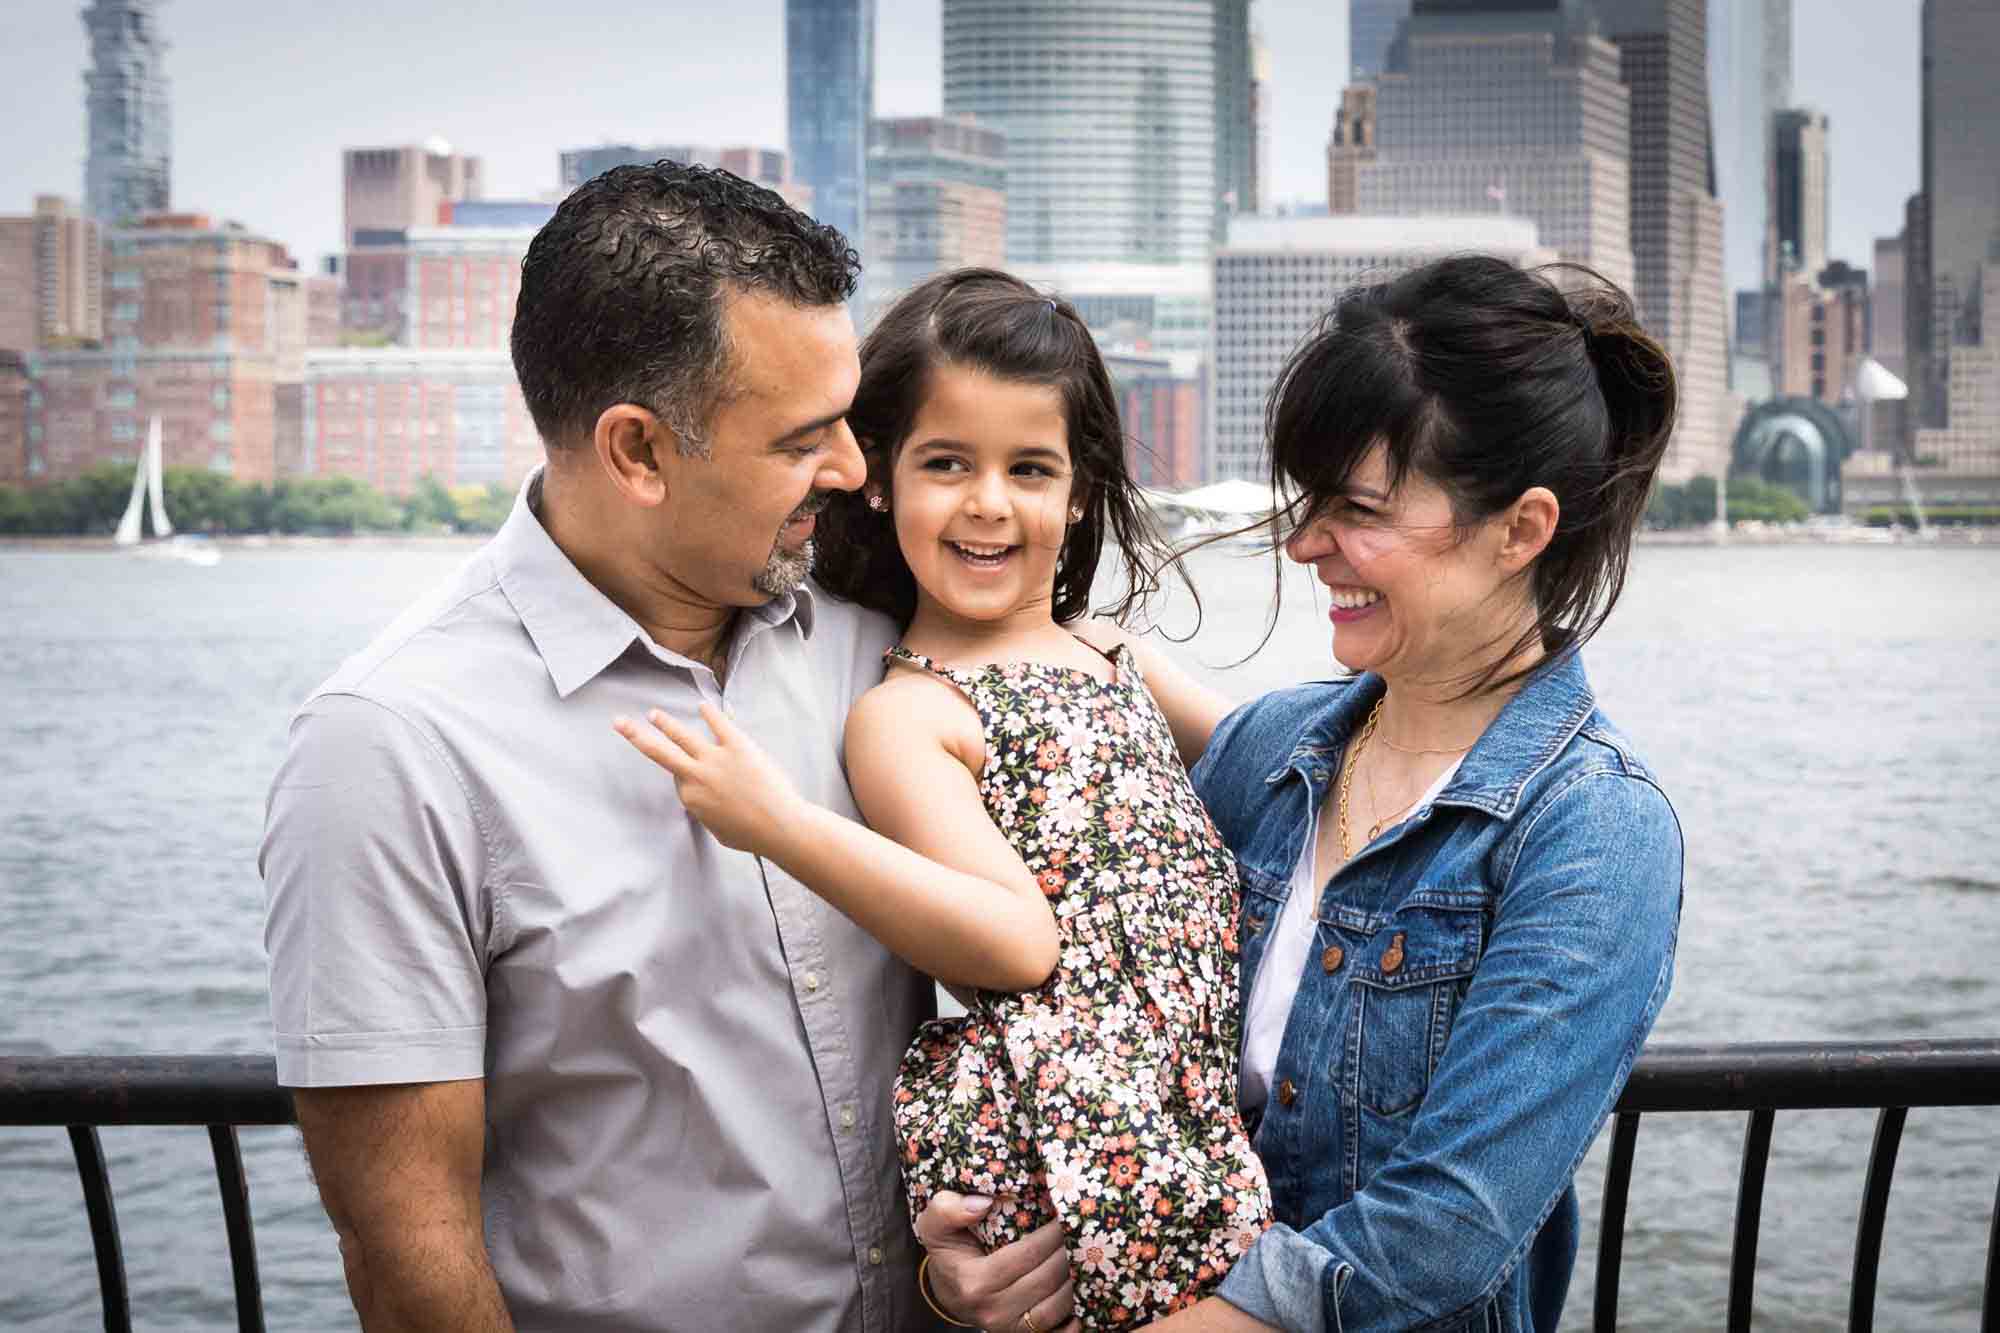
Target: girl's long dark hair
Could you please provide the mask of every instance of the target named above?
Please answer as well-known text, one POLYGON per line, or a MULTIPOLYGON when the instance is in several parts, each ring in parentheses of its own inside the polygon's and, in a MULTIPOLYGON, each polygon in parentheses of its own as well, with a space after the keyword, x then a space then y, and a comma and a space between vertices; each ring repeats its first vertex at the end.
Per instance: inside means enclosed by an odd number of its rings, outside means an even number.
POLYGON ((1580 646, 1598 631, 1623 590, 1631 542, 1676 421, 1677 384, 1668 352, 1639 325, 1630 297, 1590 268, 1562 263, 1525 272, 1497 258, 1470 256, 1438 260, 1394 279, 1347 292, 1291 357, 1272 388, 1266 412, 1274 490, 1292 496, 1273 518, 1272 532, 1292 531, 1341 494, 1359 463, 1377 442, 1385 446, 1392 488, 1414 469, 1447 492, 1460 527, 1469 527, 1507 508, 1531 487, 1547 487, 1561 507, 1555 535, 1528 570, 1535 620, 1491 665, 1467 675, 1467 694, 1516 683, 1535 670, 1508 668, 1538 646, 1550 657, 1580 646))
MULTIPOLYGON (((1115 393, 1094 341, 1074 308, 1006 273, 986 268, 962 268, 923 280, 889 309, 862 343, 860 384, 847 420, 868 458, 870 479, 893 504, 891 482, 895 457, 909 436, 937 367, 948 364, 973 369, 1003 380, 1055 388, 1062 401, 1073 473, 1071 504, 1083 508, 1083 518, 1070 525, 1057 561, 1052 611, 1059 624, 1088 615, 1091 591, 1107 535, 1122 555, 1124 592, 1107 609, 1120 619, 1151 596, 1170 553, 1153 526, 1130 471, 1115 393)), ((820 516, 816 540, 815 578, 828 592, 890 615, 906 629, 916 609, 916 582, 899 548, 891 516, 868 508, 864 491, 836 493, 820 516)))

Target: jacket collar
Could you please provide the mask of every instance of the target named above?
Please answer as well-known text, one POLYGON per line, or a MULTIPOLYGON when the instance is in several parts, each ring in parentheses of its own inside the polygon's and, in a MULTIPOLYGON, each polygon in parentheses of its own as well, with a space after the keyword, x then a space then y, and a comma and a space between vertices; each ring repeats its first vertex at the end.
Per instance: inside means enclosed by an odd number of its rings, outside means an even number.
MULTIPOLYGON (((1467 754, 1453 777, 1437 798, 1437 802, 1472 806, 1504 819, 1513 815, 1525 786, 1554 760, 1590 717, 1596 704, 1578 653, 1571 650, 1548 662, 1516 693, 1467 754)), ((1313 720, 1280 766, 1265 779, 1274 785, 1293 772, 1309 778, 1325 776, 1329 761, 1345 746, 1387 688, 1379 676, 1366 672, 1355 679, 1328 711, 1313 720)))
MULTIPOLYGON (((541 657, 560 698, 566 698, 603 671, 638 642, 660 660, 692 670, 703 669, 689 659, 658 646, 643 628, 583 575, 548 535, 538 516, 543 470, 537 467, 525 481, 509 515, 490 547, 497 580, 541 657)), ((745 613, 773 627, 796 617, 802 636, 810 637, 813 620, 812 589, 808 586, 745 613)))

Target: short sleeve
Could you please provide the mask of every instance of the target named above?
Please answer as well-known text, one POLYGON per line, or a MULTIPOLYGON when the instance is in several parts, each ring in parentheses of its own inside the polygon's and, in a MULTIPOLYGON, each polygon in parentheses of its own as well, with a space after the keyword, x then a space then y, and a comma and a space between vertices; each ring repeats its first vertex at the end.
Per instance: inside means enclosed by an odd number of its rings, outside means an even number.
POLYGON ((278 1074, 281 1086, 305 1087, 461 1080, 483 1077, 485 1058, 485 968, 490 906, 484 893, 487 850, 470 797, 443 753, 418 727, 382 705, 349 694, 312 699, 293 721, 287 753, 269 793, 259 865, 266 887, 266 929, 278 1074))

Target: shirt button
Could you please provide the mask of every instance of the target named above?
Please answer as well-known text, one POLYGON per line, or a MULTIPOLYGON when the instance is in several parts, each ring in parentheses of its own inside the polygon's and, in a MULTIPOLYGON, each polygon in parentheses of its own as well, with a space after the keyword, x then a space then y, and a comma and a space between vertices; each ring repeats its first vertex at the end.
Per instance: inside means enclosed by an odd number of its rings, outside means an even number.
POLYGON ((842 1129, 847 1130, 854 1129, 856 1122, 856 1112, 850 1107, 842 1107, 838 1114, 838 1121, 842 1129))
POLYGON ((1276 1090, 1277 1096, 1281 1105, 1288 1108, 1292 1106, 1297 1099, 1297 1088, 1291 1080, 1287 1079, 1280 1082, 1276 1090))
POLYGON ((880 1246, 871 1246, 867 1253, 868 1262, 872 1265, 879 1266, 884 1262, 884 1253, 880 1246))
POLYGON ((820 985, 820 977, 816 971, 807 971, 802 978, 802 983, 808 992, 816 992, 820 985))
POLYGON ((1405 955, 1404 950, 1405 935, 1398 931, 1381 957, 1381 969, 1386 974, 1395 974, 1403 964, 1405 955))
POLYGON ((1342 965, 1344 960, 1344 950, 1338 945, 1327 947, 1322 956, 1323 971, 1329 974, 1336 972, 1342 965))

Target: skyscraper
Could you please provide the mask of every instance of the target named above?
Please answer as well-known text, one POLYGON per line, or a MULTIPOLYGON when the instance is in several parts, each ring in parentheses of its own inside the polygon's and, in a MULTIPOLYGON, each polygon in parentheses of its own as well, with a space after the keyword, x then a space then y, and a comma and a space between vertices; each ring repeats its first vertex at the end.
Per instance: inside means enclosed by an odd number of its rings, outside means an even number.
POLYGON ((1216 35, 1215 83, 1217 138, 1216 224, 1215 239, 1219 241, 1226 232, 1227 218, 1235 212, 1253 213, 1258 209, 1256 93, 1253 44, 1249 16, 1249 0, 1215 0, 1216 35))
POLYGON ((1927 299, 1930 335, 1920 374, 1930 391, 1923 399, 1926 425, 1944 425, 1950 420, 1949 391, 1955 347, 1983 344, 1984 271, 2000 266, 2000 160, 1993 147, 2000 142, 2000 80, 1995 79, 1994 56, 2000 49, 2000 8, 1990 0, 1925 0, 1922 13, 1922 185, 1928 216, 1928 291, 1910 293, 1912 301, 1927 299))
POLYGON ((165 41, 157 27, 157 0, 95 0, 81 12, 91 43, 92 67, 86 75, 88 135, 85 212, 103 226, 126 225, 147 214, 166 211, 170 203, 171 123, 164 63, 165 41))
POLYGON ((1725 209, 1726 287, 1731 292, 1762 291, 1768 221, 1768 172, 1776 114, 1792 102, 1791 0, 1714 0, 1709 7, 1709 73, 1718 195, 1725 209))
POLYGON ((1534 221, 1541 243, 1629 288, 1634 280, 1630 223, 1630 94, 1621 81, 1619 49, 1603 36, 1582 0, 1416 0, 1377 82, 1377 159, 1357 166, 1357 208, 1362 214, 1511 213, 1534 221))
POLYGON ((1630 92, 1630 206, 1635 298, 1641 321, 1674 355, 1682 394, 1675 435, 1661 469, 1666 479, 1677 483, 1697 474, 1721 477, 1727 469, 1728 320, 1724 293, 1723 208, 1715 196, 1707 87, 1706 0, 1597 0, 1600 23, 1619 49, 1621 77, 1630 92))
POLYGON ((1389 50, 1400 25, 1411 14, 1411 0, 1349 0, 1349 27, 1350 65, 1352 81, 1374 80, 1386 68, 1389 50))
POLYGON ((1814 282, 1827 264, 1830 217, 1830 122, 1823 113, 1803 108, 1789 108, 1776 113, 1771 170, 1771 209, 1766 258, 1766 285, 1783 285, 1788 274, 1796 273, 1814 282))
POLYGON ((1358 173, 1361 163, 1374 161, 1376 141, 1376 88, 1371 82, 1357 82, 1344 89, 1328 146, 1328 209, 1330 214, 1354 214, 1357 210, 1358 173))
POLYGON ((1023 6, 1016 0, 943 0, 943 108, 947 115, 972 115, 1006 133, 1008 148, 1008 255, 1010 263, 1205 263, 1215 235, 1222 181, 1235 169, 1237 145, 1251 153, 1245 0, 1070 0, 1062 5, 1023 6), (1233 109, 1240 90, 1243 114, 1217 115, 1225 105, 1233 109))
POLYGON ((858 250, 865 239, 867 137, 873 109, 873 55, 876 9, 875 0, 786 0, 786 77, 789 148, 795 177, 812 190, 813 214, 818 220, 837 227, 858 250))

